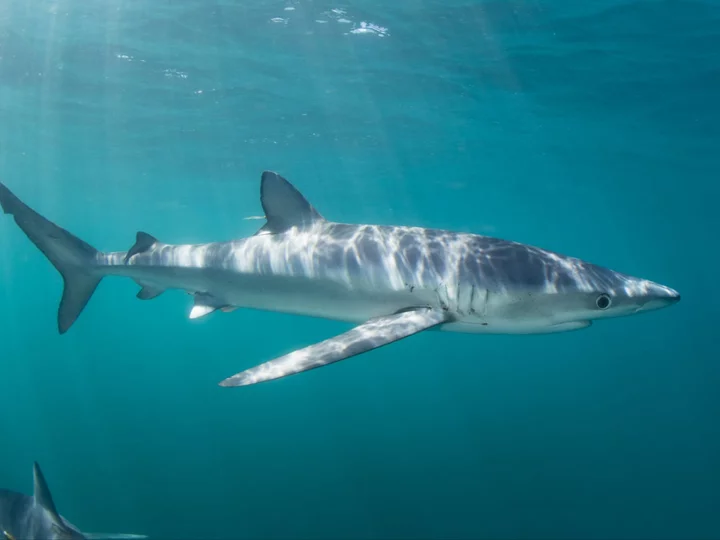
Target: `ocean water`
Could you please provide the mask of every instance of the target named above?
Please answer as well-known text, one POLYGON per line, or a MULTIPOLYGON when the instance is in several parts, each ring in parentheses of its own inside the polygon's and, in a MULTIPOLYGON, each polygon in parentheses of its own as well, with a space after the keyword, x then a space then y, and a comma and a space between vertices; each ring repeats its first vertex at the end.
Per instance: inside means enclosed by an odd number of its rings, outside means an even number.
POLYGON ((0 216, 0 487, 32 492, 31 461, 41 463, 60 512, 83 530, 144 533, 155 539, 473 538, 720 538, 720 356, 717 351, 720 170, 720 7, 719 1, 430 0, 398 2, 143 0, 9 0, 0 5, 0 178, 29 205, 100 250, 129 250, 139 229, 170 243, 208 242, 252 235, 260 225, 259 181, 262 170, 276 170, 293 182, 325 217, 336 221, 427 226, 481 233, 533 244, 666 284, 683 294, 680 304, 654 313, 598 322, 586 331, 540 336, 481 336, 429 332, 315 371, 248 388, 220 388, 217 382, 243 369, 349 329, 344 323, 244 309, 189 321, 190 296, 175 290, 146 303, 136 300, 137 287, 130 279, 106 278, 70 332, 59 336, 55 322, 63 280, 8 216, 0 216))

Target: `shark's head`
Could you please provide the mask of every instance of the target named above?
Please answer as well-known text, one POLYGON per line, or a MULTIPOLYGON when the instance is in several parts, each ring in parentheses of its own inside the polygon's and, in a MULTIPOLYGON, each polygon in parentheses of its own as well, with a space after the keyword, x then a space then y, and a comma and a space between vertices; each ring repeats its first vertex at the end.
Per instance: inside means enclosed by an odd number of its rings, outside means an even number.
POLYGON ((595 306, 603 316, 613 317, 651 311, 670 306, 680 301, 681 297, 677 291, 664 285, 646 279, 629 276, 610 270, 605 271, 610 273, 615 281, 616 286, 610 289, 610 292, 599 295, 595 300, 595 306))
POLYGON ((625 316, 657 310, 677 303, 681 298, 678 292, 664 285, 575 259, 563 259, 554 273, 546 274, 544 289, 535 300, 541 313, 549 315, 554 324, 574 324, 579 328, 590 325, 593 320, 625 316))
POLYGON ((499 256, 490 257, 485 264, 484 273, 504 276, 504 280, 497 295, 490 294, 488 301, 488 312, 498 319, 497 323, 507 326, 509 330, 534 333, 556 332, 589 327, 593 320, 618 317, 647 312, 670 306, 680 301, 680 294, 671 288, 645 279, 632 276, 574 258, 519 244, 503 244, 499 256))
POLYGON ((591 264, 582 263, 583 271, 578 273, 576 286, 557 291, 558 297, 554 300, 565 304, 565 316, 570 320, 591 320, 624 316, 655 310, 673 305, 680 300, 680 294, 671 288, 645 279, 631 276, 591 264))

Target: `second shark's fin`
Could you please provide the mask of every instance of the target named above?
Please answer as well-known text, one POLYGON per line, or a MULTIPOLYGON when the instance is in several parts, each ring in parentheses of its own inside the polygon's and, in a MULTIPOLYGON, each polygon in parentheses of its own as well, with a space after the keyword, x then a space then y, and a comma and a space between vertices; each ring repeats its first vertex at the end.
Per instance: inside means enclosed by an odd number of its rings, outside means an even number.
POLYGON ((224 309, 228 307, 226 304, 219 301, 211 295, 203 293, 194 293, 194 304, 190 312, 189 317, 191 319, 195 319, 203 317, 219 309, 224 309))
POLYGON ((98 285, 102 277, 94 272, 95 261, 99 252, 88 244, 39 214, 21 201, 4 185, 0 182, 0 205, 5 213, 12 215, 18 225, 28 237, 45 255, 62 276, 64 284, 63 292, 58 311, 58 330, 62 335, 70 328, 85 307, 98 285))
POLYGON ((295 187, 283 177, 271 171, 266 171, 262 173, 261 184, 261 201, 267 221, 257 234, 275 234, 284 232, 294 227, 301 229, 309 227, 315 223, 324 219, 295 187))
POLYGON ((36 505, 40 506, 48 512, 52 520, 52 526, 59 539, 73 538, 73 531, 68 528, 65 522, 58 512, 56 508, 50 491, 40 467, 38 463, 34 462, 33 466, 34 486, 34 492, 33 496, 36 505))
POLYGON ((52 516, 54 520, 56 518, 61 524, 62 522, 56 508, 50 491, 38 462, 34 462, 33 466, 34 486, 34 495, 35 503, 47 510, 52 516))
POLYGON ((151 235, 144 232, 140 231, 136 233, 136 242, 126 254, 123 262, 127 263, 129 259, 133 256, 137 254, 142 253, 148 250, 156 243, 157 243, 157 239, 151 235))
MULTIPOLYGON (((38 463, 34 462, 33 466, 34 482, 34 495, 35 503, 45 509, 49 514, 53 522, 52 527, 59 540, 78 538, 76 531, 71 530, 66 524, 65 520, 61 517, 56 508, 50 491, 43 474, 38 463)), ((148 537, 144 535, 117 533, 83 533, 82 537, 95 540, 127 540, 144 539, 148 537)), ((7 532, 3 531, 6 540, 19 540, 7 532)))
POLYGON ((276 379, 327 365, 375 349, 451 320, 446 312, 425 307, 408 309, 392 315, 374 318, 342 334, 259 365, 239 373, 220 382, 220 386, 228 387, 245 386, 276 379))

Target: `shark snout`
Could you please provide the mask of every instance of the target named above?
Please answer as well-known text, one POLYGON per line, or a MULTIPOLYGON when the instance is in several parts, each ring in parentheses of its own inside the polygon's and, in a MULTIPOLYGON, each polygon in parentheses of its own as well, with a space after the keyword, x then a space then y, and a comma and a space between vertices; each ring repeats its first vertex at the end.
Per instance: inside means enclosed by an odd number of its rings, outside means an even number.
POLYGON ((658 309, 670 306, 680 301, 681 297, 679 292, 666 286, 651 282, 645 283, 645 292, 643 296, 644 300, 637 311, 645 311, 658 309))

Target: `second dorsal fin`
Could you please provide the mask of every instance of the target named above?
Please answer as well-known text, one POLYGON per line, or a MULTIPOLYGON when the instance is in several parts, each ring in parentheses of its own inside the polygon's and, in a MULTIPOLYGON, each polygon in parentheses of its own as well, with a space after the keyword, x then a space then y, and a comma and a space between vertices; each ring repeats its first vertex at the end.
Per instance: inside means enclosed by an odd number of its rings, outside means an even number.
POLYGON ((280 175, 270 171, 266 171, 262 173, 261 184, 261 203, 265 212, 267 223, 257 234, 281 233, 295 227, 302 229, 309 227, 315 223, 324 219, 296 188, 280 175))
POLYGON ((144 252, 148 250, 156 243, 157 243, 157 239, 151 235, 145 232, 139 231, 136 235, 136 242, 126 254, 124 262, 127 263, 130 258, 134 255, 144 252))

